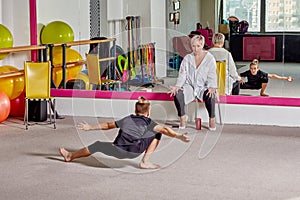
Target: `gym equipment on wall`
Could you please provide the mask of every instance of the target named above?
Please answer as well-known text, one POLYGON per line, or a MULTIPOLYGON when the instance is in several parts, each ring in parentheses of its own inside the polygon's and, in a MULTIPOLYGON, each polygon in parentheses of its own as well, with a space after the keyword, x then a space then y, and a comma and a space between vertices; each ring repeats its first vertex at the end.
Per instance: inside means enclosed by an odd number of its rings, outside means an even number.
POLYGON ((127 81, 127 89, 129 89, 129 85, 133 85, 149 87, 147 86, 152 85, 156 82, 155 71, 155 43, 140 44, 140 40, 141 36, 140 31, 140 16, 127 16, 126 18, 127 22, 128 42, 127 62, 122 62, 124 63, 123 72, 123 77, 126 76, 125 78, 122 78, 122 80, 127 81))

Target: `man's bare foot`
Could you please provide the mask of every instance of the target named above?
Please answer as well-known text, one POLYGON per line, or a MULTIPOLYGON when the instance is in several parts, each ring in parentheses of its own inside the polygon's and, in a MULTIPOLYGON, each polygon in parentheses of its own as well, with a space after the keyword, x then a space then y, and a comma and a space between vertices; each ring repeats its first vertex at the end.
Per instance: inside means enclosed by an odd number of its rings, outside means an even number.
POLYGON ((264 93, 260 93, 260 96, 270 96, 268 94, 264 93))
POLYGON ((70 162, 71 160, 71 153, 66 150, 63 148, 59 148, 59 151, 62 157, 63 155, 65 162, 70 162))
POLYGON ((140 168, 143 169, 158 169, 161 167, 158 165, 154 164, 150 162, 140 162, 139 165, 140 168))

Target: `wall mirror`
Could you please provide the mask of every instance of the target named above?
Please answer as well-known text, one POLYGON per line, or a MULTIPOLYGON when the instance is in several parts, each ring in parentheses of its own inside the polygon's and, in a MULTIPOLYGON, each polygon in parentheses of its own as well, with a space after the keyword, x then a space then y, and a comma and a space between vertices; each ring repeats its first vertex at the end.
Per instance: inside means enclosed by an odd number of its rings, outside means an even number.
MULTIPOLYGON (((298 61, 299 57, 295 51, 292 41, 297 42, 297 38, 300 37, 295 34, 285 33, 267 33, 259 36, 245 36, 247 37, 239 36, 233 36, 236 43, 231 44, 232 49, 238 45, 243 45, 243 40, 245 46, 245 38, 251 38, 257 41, 253 44, 249 44, 245 47, 243 47, 244 50, 248 48, 248 50, 254 54, 253 56, 245 55, 246 54, 242 49, 241 53, 236 53, 237 49, 233 50, 232 51, 234 57, 236 62, 237 70, 240 73, 245 71, 249 69, 249 65, 252 60, 243 60, 243 57, 249 56, 249 59, 257 58, 261 58, 259 65, 259 69, 270 74, 274 74, 285 77, 291 76, 295 79, 291 82, 284 80, 269 79, 268 85, 266 91, 270 96, 281 97, 300 97, 299 84, 299 70, 300 70, 298 61), (275 45, 268 47, 266 41, 267 38, 275 38, 275 45), (268 56, 272 56, 271 60, 262 58, 261 55, 263 55, 268 56), (256 40, 260 39, 264 42, 261 43, 256 40), (253 48, 256 50, 249 50, 249 48, 253 48), (238 39, 236 38, 241 37, 238 39)), ((240 94, 243 95, 255 96, 259 95, 259 90, 250 90, 241 90, 240 94)))
MULTIPOLYGON (((276 2, 268 0, 256 0, 252 1, 246 0, 237 2, 230 0, 220 0, 220 8, 221 6, 220 14, 224 17, 232 15, 236 16, 242 20, 246 20, 249 22, 248 33, 242 34, 238 32, 231 34, 230 40, 230 49, 237 64, 239 73, 248 69, 251 59, 260 57, 261 59, 259 66, 261 70, 272 74, 276 74, 282 76, 292 76, 295 80, 292 82, 270 79, 266 91, 270 96, 281 97, 293 97, 300 98, 299 79, 299 70, 300 54, 294 48, 300 44, 300 34, 299 36, 300 27, 298 20, 300 19, 297 14, 299 9, 300 1, 296 0, 291 3, 283 2, 276 2), (269 42, 268 39, 273 39, 273 42, 269 42)), ((259 95, 259 92, 251 91, 245 91, 241 90, 241 94, 259 95)))
MULTIPOLYGON (((182 14, 181 23, 176 30, 187 35, 191 31, 196 30, 196 23, 200 22, 205 25, 207 20, 213 29, 217 31, 218 24, 222 23, 222 19, 226 19, 230 16, 236 16, 241 20, 247 20, 249 23, 248 32, 244 34, 236 33, 232 34, 232 37, 227 40, 231 43, 228 46, 236 62, 238 72, 248 71, 251 60, 255 57, 262 57, 263 54, 265 59, 261 59, 259 66, 262 71, 283 76, 292 76, 295 80, 292 82, 270 79, 266 91, 270 97, 276 97, 295 100, 300 97, 300 77, 299 73, 300 67, 300 56, 299 52, 296 48, 300 45, 300 18, 297 14, 299 11, 300 1, 296 0, 290 3, 278 2, 267 0, 244 0, 240 1, 228 0, 217 0, 212 4, 201 0, 201 5, 195 5, 189 0, 181 0, 182 7, 181 12, 182 14), (183 8, 188 5, 199 6, 200 14, 191 7, 189 12, 196 13, 196 19, 183 15, 188 11, 183 8), (260 38, 262 42, 256 41, 256 43, 243 46, 244 38, 260 38), (210 8, 216 10, 217 16, 212 16, 206 15, 206 10, 210 8), (264 37, 269 37, 274 39, 275 43, 268 45, 264 37), (186 23, 190 23, 190 26, 185 26, 186 23), (243 55, 243 53, 248 53, 248 55, 243 55), (194 20, 194 24, 191 24, 194 20)), ((251 103, 255 104, 255 100, 251 102, 253 96, 260 98, 259 90, 241 90, 240 96, 242 101, 246 100, 246 103, 251 103)), ((263 99, 266 103, 269 99, 263 99)), ((170 24, 169 29, 173 28, 170 24)))
MULTIPOLYGON (((298 85, 300 77, 298 71, 300 70, 298 65, 300 57, 295 50, 295 44, 300 42, 300 36, 297 31, 300 31, 299 23, 295 22, 299 19, 292 13, 286 13, 288 9, 286 4, 274 5, 266 0, 245 0, 241 1, 225 0, 216 0, 214 5, 220 10, 220 6, 223 2, 222 10, 223 18, 227 18, 231 15, 239 15, 239 19, 244 19, 250 22, 249 29, 250 34, 238 34, 232 37, 230 42, 235 45, 230 49, 235 58, 239 72, 246 71, 249 67, 250 59, 243 59, 243 36, 260 37, 266 36, 269 37, 275 37, 275 57, 270 60, 261 59, 260 68, 269 73, 275 73, 279 75, 286 76, 290 75, 294 77, 294 81, 292 82, 274 80, 270 79, 266 92, 272 97, 300 98, 300 93, 298 85), (264 16, 261 15, 262 8, 266 10, 264 16), (286 27, 294 27, 294 30, 290 30, 286 27), (281 9, 273 10, 276 8, 280 8, 281 9)), ((189 0, 181 0, 180 3, 181 21, 174 31, 174 24, 170 22, 167 26, 167 29, 178 33, 167 34, 167 52, 169 52, 167 59, 168 61, 173 51, 171 44, 172 40, 174 37, 187 35, 191 31, 195 30, 197 23, 201 17, 201 13, 198 13, 191 18, 188 14, 193 13, 198 11, 203 12, 203 6, 201 7, 204 1, 196 2, 189 0)), ((173 1, 167 0, 166 3, 168 11, 166 13, 166 22, 169 18, 169 13, 174 11, 174 6, 173 1)), ((250 90, 245 91, 241 90, 241 96, 259 96, 259 91, 257 90, 250 91, 250 90)), ((257 56, 262 57, 260 53, 265 54, 264 49, 262 49, 257 56)), ((258 47, 249 46, 244 49, 254 49, 258 47)), ((300 4, 300 0, 295 0, 295 4, 300 4)), ((127 38, 125 34, 121 39, 127 38)), ((85 24, 78 19, 80 24, 85 24)), ((206 11, 208 8, 206 5, 205 7, 206 11)), ((204 26, 207 24, 203 21, 204 26)), ((260 46, 264 46, 263 42, 260 46)), ((102 23, 102 26, 106 24, 102 23)), ((104 30, 101 26, 102 31, 104 30)))
MULTIPOLYGON (((250 22, 249 31, 251 36, 266 36, 275 37, 275 59, 271 60, 261 60, 260 66, 262 70, 271 73, 275 73, 286 76, 291 75, 294 77, 294 81, 290 83, 285 81, 271 80, 266 91, 271 97, 300 98, 299 83, 300 75, 299 71, 300 53, 297 48, 300 44, 300 24, 298 23, 300 20, 297 9, 300 7, 300 0, 295 0, 288 4, 275 4, 268 0, 245 0, 241 1, 225 0, 206 1, 180 0, 180 24, 174 28, 174 23, 168 21, 170 12, 174 12, 173 1, 167 0, 163 3, 166 7, 166 12, 165 21, 168 23, 166 29, 177 32, 179 34, 166 34, 167 47, 166 52, 167 66, 169 58, 169 51, 172 55, 173 51, 171 44, 172 38, 182 35, 187 35, 192 31, 196 29, 197 22, 201 21, 204 27, 208 24, 217 31, 218 17, 205 14, 207 10, 220 10, 221 3, 223 3, 222 11, 223 13, 222 18, 226 18, 231 15, 236 15, 240 14, 240 19, 246 19, 250 22), (263 9, 266 10, 264 15, 259 15, 263 9), (212 17, 207 19, 204 17, 212 17)), ((100 9, 99 15, 102 18, 96 20, 100 20, 100 26, 94 28, 92 33, 89 33, 90 18, 89 11, 91 6, 100 7, 105 8, 108 1, 103 4, 104 1, 99 1, 100 4, 91 5, 94 1, 87 2, 79 1, 71 5, 74 9, 67 11, 59 8, 55 6, 56 4, 52 2, 46 3, 37 2, 38 10, 49 10, 49 12, 39 12, 37 23, 40 23, 41 27, 51 21, 58 19, 64 19, 74 26, 74 32, 77 40, 90 38, 91 35, 100 32, 101 35, 108 35, 108 29, 110 28, 117 32, 119 27, 124 27, 109 23, 116 20, 104 20, 111 15, 100 9)), ((231 38, 232 45, 236 43, 237 47, 229 50, 237 57, 239 56, 243 57, 243 46, 239 46, 243 44, 242 35, 236 35, 236 39, 242 41, 234 43, 234 37, 231 38), (236 49, 237 53, 233 53, 236 49)), ((239 71, 247 70, 249 66, 250 60, 236 59, 239 71)), ((78 50, 82 56, 90 49, 86 46, 78 46, 78 50)), ((255 96, 259 95, 259 91, 245 91, 243 96, 255 96)), ((142 24, 151 23, 141 16, 142 24)), ((16 55, 7 59, 7 63, 14 59, 15 60, 16 55)), ((117 12, 126 16, 125 9, 121 9, 122 12, 117 12)), ((10 21, 3 17, 1 21, 10 21)), ((149 16, 154 13, 145 13, 149 16)), ((27 18, 22 23, 27 23, 27 18)), ((132 10, 135 6, 129 6, 132 10)), ((127 37, 125 34, 121 40, 127 37)), ((125 8, 128 5, 121 5, 125 8)), ((142 39, 145 39, 145 33, 142 39)), ((27 35, 23 36, 27 39, 27 35)), ((260 52, 264 53, 262 49, 260 52)))

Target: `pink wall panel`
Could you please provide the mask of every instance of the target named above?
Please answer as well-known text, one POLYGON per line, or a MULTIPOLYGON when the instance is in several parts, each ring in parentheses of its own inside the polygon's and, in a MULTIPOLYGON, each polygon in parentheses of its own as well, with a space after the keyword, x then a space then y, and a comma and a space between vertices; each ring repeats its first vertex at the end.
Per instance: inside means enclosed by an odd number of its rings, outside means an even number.
POLYGON ((259 57, 262 59, 260 60, 275 60, 275 37, 263 37, 259 36, 261 37, 243 37, 243 60, 251 60, 255 59, 259 57))

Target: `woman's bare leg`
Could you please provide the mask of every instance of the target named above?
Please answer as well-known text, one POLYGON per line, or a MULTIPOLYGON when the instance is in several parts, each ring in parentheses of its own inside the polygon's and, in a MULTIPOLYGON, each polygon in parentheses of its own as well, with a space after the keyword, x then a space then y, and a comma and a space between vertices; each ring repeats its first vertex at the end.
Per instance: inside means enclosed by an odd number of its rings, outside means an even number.
POLYGON ((59 153, 60 151, 61 156, 63 156, 65 161, 68 162, 70 162, 75 159, 78 158, 90 156, 91 154, 88 149, 89 148, 84 147, 84 148, 78 150, 74 152, 70 152, 63 148, 59 148, 59 153))
POLYGON ((139 165, 140 168, 145 169, 156 169, 160 168, 160 166, 152 163, 149 160, 151 155, 155 150, 157 147, 159 143, 159 140, 157 139, 153 139, 153 140, 149 146, 146 150, 144 155, 139 165))

